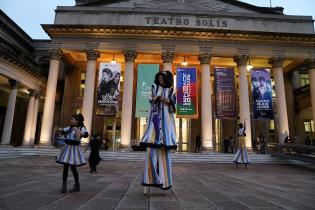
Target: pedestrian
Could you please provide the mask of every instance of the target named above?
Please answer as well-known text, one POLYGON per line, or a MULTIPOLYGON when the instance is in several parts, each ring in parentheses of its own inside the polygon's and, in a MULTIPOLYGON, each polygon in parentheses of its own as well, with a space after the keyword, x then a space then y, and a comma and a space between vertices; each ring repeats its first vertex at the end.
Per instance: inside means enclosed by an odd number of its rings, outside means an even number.
POLYGON ((266 139, 264 135, 261 133, 259 139, 260 148, 260 152, 261 154, 265 154, 266 139))
POLYGON ((228 152, 230 145, 230 141, 226 136, 223 141, 224 151, 224 153, 230 153, 228 152))
POLYGON ((64 133, 65 137, 65 143, 56 159, 56 162, 64 165, 63 172, 63 181, 61 193, 65 193, 66 192, 68 172, 69 167, 70 167, 74 177, 75 181, 74 187, 70 192, 80 192, 79 176, 78 172, 76 168, 77 166, 81 166, 86 164, 83 154, 79 146, 81 138, 84 137, 84 138, 88 137, 88 133, 86 128, 83 123, 84 121, 82 114, 74 114, 71 119, 70 126, 63 128, 59 128, 59 131, 64 133))
POLYGON ((197 134, 195 140, 196 141, 195 144, 196 142, 195 149, 195 153, 196 153, 198 149, 199 153, 201 150, 200 149, 201 143, 201 139, 199 134, 197 134))
POLYGON ((99 163, 101 159, 99 153, 99 151, 101 147, 102 142, 101 138, 98 134, 94 133, 88 145, 85 150, 86 151, 88 147, 89 147, 91 151, 89 157, 89 159, 90 173, 97 173, 96 167, 99 163))
POLYGON ((230 147, 232 155, 234 152, 234 147, 235 143, 234 138, 233 136, 230 136, 230 147))
POLYGON ((156 73, 154 84, 151 89, 151 97, 149 101, 151 105, 151 108, 147 126, 144 135, 141 140, 140 145, 146 148, 147 152, 147 157, 145 163, 142 185, 144 185, 144 194, 147 194, 148 186, 158 187, 165 190, 172 188, 172 171, 171 154, 170 149, 177 149, 175 129, 175 122, 174 118, 176 98, 174 94, 172 86, 173 84, 173 76, 171 72, 167 71, 156 73))
POLYGON ((247 164, 249 164, 249 160, 248 155, 246 148, 246 138, 245 140, 246 134, 246 120, 245 118, 244 123, 245 124, 239 123, 239 130, 237 134, 238 134, 239 142, 238 149, 235 155, 233 162, 237 163, 236 164, 236 168, 238 169, 238 164, 242 164, 242 162, 245 166, 245 169, 247 169, 247 164))

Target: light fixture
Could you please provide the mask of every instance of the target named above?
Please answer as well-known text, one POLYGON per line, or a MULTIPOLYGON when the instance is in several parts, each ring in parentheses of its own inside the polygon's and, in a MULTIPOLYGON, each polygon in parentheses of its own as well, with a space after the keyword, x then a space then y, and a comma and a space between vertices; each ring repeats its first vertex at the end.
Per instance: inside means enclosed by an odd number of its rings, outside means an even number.
POLYGON ((116 64, 115 55, 113 53, 113 57, 111 61, 109 62, 112 64, 116 64))
POLYGON ((250 58, 249 61, 249 62, 247 66, 247 71, 250 71, 253 67, 250 62, 250 58))
POLYGON ((186 66, 188 65, 188 61, 187 63, 186 58, 184 55, 184 60, 181 64, 181 65, 186 66))

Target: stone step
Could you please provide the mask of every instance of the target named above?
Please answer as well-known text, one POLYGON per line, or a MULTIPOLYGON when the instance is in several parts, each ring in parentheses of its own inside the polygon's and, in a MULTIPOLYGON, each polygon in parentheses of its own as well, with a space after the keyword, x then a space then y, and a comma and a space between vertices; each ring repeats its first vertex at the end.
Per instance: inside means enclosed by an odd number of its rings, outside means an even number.
MULTIPOLYGON (((172 162, 199 162, 222 163, 231 163, 235 154, 228 154, 211 152, 195 153, 187 153, 176 152, 172 153, 172 162)), ((29 148, 25 147, 13 148, 4 148, 0 147, 0 158, 12 158, 30 156, 57 156, 60 150, 56 148, 29 148)), ((115 152, 107 151, 101 151, 100 154, 101 157, 104 161, 109 160, 138 161, 144 161, 146 157, 146 152, 135 152, 131 150, 126 151, 122 150, 123 151, 119 150, 115 152)), ((249 156, 251 163, 284 163, 289 161, 283 160, 276 158, 271 157, 270 155, 250 154, 249 156)), ((89 152, 88 150, 85 154, 85 157, 88 158, 89 152)))

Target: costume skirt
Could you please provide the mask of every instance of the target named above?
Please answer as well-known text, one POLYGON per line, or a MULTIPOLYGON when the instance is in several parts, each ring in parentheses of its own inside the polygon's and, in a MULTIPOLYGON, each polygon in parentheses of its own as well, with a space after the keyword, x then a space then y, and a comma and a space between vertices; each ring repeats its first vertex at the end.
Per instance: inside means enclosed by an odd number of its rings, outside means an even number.
POLYGON ((246 149, 244 148, 239 148, 236 153, 234 157, 234 158, 233 162, 238 163, 248 164, 249 162, 248 154, 246 149))
POLYGON ((145 163, 143 180, 142 184, 145 186, 151 186, 158 187, 162 189, 168 189, 172 187, 172 175, 171 168, 172 170, 171 159, 171 154, 169 149, 165 149, 164 147, 160 148, 153 148, 147 147, 147 157, 145 163))
POLYGON ((64 144, 59 154, 56 159, 56 162, 60 164, 66 164, 78 166, 84 165, 86 164, 84 156, 79 146, 77 145, 72 145, 64 144))

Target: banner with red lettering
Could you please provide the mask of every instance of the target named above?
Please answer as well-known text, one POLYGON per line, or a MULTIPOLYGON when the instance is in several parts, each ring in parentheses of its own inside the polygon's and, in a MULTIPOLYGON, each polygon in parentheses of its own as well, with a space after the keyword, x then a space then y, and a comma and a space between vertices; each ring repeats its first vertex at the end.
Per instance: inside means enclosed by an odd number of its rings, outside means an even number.
POLYGON ((191 68, 186 67, 188 68, 177 68, 176 79, 177 96, 176 113, 177 117, 194 118, 194 119, 198 118, 198 101, 197 80, 197 71, 195 67, 191 68))

